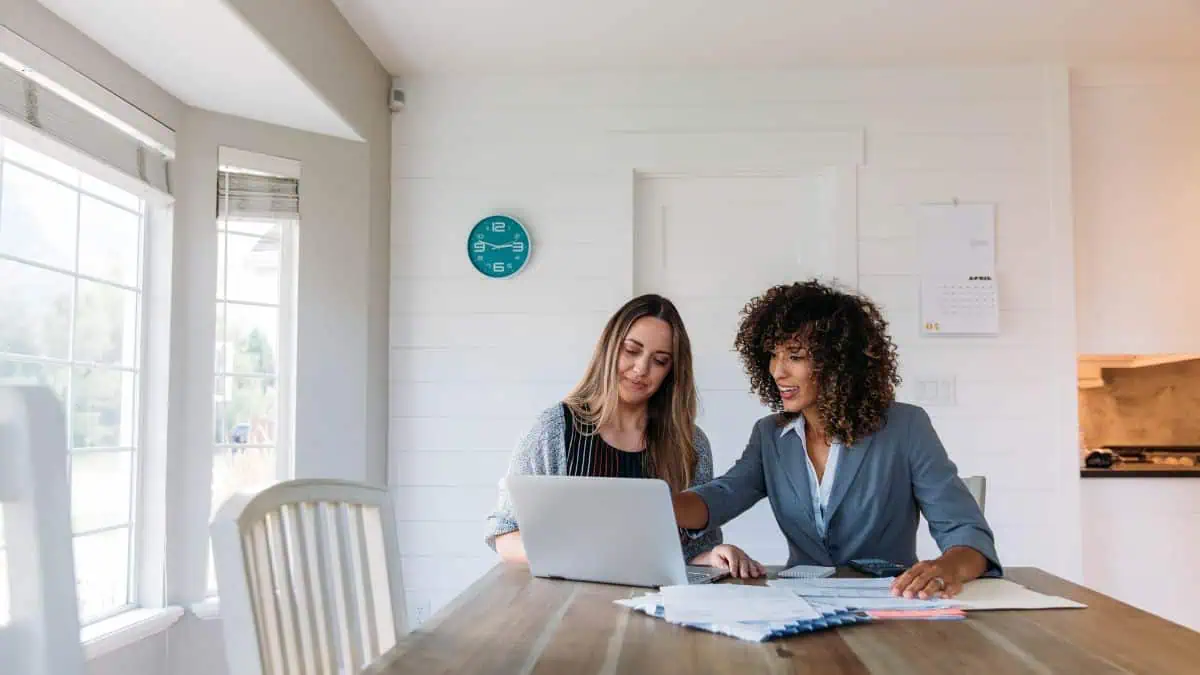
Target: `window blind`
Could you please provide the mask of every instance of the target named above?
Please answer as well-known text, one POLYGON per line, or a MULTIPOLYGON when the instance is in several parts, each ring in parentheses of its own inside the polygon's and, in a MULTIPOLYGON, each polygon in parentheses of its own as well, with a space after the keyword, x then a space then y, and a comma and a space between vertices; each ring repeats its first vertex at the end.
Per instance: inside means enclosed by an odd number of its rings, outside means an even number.
POLYGON ((299 219, 299 181, 294 178, 230 171, 220 171, 218 175, 217 195, 217 216, 224 218, 265 219, 299 219))
POLYGON ((148 146, 87 109, 28 77, 10 63, 0 60, 0 113, 21 123, 42 131, 59 141, 99 160, 125 174, 166 194, 171 194, 169 158, 158 150, 148 146))

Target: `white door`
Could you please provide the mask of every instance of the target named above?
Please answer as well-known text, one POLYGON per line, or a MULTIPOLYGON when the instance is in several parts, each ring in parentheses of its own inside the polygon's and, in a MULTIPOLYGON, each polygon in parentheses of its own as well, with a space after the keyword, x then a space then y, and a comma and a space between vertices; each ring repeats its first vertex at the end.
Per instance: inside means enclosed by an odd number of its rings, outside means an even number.
MULTIPOLYGON (((748 380, 732 347, 740 309, 753 297, 773 285, 816 276, 854 285, 853 270, 839 269, 838 260, 846 260, 846 246, 853 246, 853 219, 848 230, 837 208, 837 188, 827 172, 795 177, 641 177, 637 183, 634 239, 635 293, 657 292, 677 304, 691 339, 700 398, 700 424, 712 442, 716 476, 723 474, 742 453, 754 422, 768 412, 749 391, 748 380)), ((767 564, 786 563, 787 547, 766 500, 724 528, 725 540, 744 548, 750 555, 767 564)))

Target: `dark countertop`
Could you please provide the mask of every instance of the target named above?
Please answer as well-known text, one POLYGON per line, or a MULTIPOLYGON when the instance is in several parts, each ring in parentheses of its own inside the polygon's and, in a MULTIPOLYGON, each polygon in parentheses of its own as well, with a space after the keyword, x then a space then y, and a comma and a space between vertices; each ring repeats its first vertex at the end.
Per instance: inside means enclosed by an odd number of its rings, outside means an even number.
POLYGON ((1142 463, 1127 464, 1118 463, 1110 468, 1096 468, 1081 466, 1080 475, 1084 478, 1133 478, 1137 477, 1170 478, 1200 478, 1200 466, 1191 466, 1169 465, 1142 463))

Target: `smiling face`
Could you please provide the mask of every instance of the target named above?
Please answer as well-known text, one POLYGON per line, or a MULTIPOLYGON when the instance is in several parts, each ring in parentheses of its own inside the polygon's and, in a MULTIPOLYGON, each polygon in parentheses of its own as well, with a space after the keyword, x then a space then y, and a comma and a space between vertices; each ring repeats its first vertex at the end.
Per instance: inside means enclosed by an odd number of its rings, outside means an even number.
POLYGON ((673 364, 673 336, 670 324, 656 317, 644 316, 633 323, 620 346, 617 369, 618 379, 618 391, 621 402, 627 405, 641 405, 646 403, 658 390, 671 371, 673 364))
POLYGON ((769 371, 779 390, 785 413, 799 413, 815 405, 819 394, 814 373, 814 365, 808 350, 797 340, 792 340, 777 346, 770 356, 769 371))

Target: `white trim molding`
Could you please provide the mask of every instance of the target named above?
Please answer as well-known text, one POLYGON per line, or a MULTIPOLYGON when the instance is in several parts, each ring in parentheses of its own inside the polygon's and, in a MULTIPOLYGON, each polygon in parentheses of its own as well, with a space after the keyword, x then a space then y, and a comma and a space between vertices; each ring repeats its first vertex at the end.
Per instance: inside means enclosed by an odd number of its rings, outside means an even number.
POLYGON ((80 637, 83 645, 85 658, 90 660, 120 649, 164 631, 177 622, 184 614, 183 608, 175 606, 157 609, 134 609, 82 628, 80 637))

